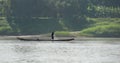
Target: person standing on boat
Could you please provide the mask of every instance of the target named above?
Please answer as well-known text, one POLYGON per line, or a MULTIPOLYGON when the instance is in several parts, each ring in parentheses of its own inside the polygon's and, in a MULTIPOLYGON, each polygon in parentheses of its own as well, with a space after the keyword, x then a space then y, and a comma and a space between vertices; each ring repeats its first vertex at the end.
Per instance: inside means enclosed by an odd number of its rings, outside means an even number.
POLYGON ((51 39, 54 40, 54 33, 56 32, 52 32, 51 35, 51 39))

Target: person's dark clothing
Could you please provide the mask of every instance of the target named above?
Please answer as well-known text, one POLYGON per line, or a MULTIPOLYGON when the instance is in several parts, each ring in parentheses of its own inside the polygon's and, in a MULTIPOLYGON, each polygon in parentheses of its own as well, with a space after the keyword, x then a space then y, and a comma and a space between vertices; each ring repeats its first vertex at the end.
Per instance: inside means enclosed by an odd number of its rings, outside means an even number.
POLYGON ((51 35, 51 39, 54 40, 54 32, 52 32, 51 35))

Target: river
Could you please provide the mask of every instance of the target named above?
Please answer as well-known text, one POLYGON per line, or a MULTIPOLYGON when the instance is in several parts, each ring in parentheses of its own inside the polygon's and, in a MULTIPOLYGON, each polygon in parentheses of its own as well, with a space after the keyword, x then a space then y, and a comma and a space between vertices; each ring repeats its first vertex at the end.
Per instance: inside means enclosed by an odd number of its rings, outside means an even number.
POLYGON ((87 38, 81 39, 77 38, 76 40, 67 42, 63 42, 41 41, 28 41, 12 40, 0 40, 0 63, 120 63, 120 38, 87 38))

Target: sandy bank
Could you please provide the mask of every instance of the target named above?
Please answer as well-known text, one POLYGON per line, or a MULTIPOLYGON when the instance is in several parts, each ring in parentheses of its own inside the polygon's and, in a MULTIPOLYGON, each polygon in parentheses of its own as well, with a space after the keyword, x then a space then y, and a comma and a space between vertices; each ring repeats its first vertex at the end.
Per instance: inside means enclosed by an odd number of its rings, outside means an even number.
POLYGON ((0 36, 0 40, 16 40, 17 38, 17 37, 30 38, 50 38, 48 36, 38 35, 24 35, 20 36, 0 36))

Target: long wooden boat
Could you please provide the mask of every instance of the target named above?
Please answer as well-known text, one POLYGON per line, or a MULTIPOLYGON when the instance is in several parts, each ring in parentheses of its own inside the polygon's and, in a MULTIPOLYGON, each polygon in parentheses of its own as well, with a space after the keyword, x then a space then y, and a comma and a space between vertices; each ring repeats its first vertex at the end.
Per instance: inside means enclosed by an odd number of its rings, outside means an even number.
POLYGON ((23 38, 17 37, 17 39, 25 41, 70 41, 74 40, 74 38, 66 39, 53 39, 55 40, 49 39, 38 39, 32 38, 34 39, 30 38, 23 38))

